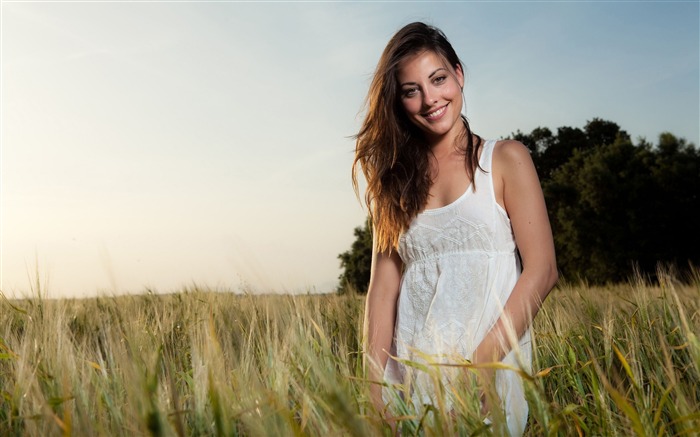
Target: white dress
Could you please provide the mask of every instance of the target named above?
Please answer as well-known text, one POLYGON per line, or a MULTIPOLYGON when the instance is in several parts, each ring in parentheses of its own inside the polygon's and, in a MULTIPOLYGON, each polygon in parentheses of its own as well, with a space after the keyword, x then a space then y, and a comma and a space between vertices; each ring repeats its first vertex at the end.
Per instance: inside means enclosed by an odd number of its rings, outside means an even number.
MULTIPOLYGON (((394 340, 391 353, 399 358, 421 363, 428 361, 441 362, 458 362, 457 357, 470 359, 475 349, 498 318, 520 274, 521 269, 510 221, 504 209, 496 203, 491 173, 493 148, 496 142, 492 140, 484 143, 479 162, 482 170, 476 169, 475 189, 470 185, 462 196, 447 206, 423 211, 412 222, 409 228, 400 238, 398 252, 404 264, 400 294, 398 299, 394 340)), ((514 436, 521 435, 526 425, 528 410, 520 377, 515 371, 499 369, 496 373, 496 390, 502 402, 509 431, 514 436)), ((385 370, 385 380, 391 384, 403 384, 411 379, 411 398, 416 407, 435 402, 431 376, 418 369, 390 359, 385 370)), ((530 330, 519 339, 519 347, 509 353, 502 362, 529 370, 531 359, 530 330)), ((384 394, 385 402, 389 403, 392 395, 386 388, 384 394)), ((443 367, 445 375, 451 371, 443 367)), ((449 377, 442 382, 449 383, 449 377)))

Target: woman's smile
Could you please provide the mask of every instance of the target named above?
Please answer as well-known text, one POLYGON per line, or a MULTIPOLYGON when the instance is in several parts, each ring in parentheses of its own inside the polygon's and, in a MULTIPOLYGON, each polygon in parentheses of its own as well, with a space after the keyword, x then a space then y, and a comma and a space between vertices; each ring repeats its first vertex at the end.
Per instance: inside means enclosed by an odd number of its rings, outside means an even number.
POLYGON ((424 117, 430 121, 436 121, 442 118, 442 117, 446 112, 447 106, 450 104, 447 104, 443 106, 430 112, 425 114, 424 117))

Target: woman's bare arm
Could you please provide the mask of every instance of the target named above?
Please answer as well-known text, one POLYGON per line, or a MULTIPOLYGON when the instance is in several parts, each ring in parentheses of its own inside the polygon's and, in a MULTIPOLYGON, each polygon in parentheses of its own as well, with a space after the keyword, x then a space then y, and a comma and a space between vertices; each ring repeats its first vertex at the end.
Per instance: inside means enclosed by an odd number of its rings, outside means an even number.
POLYGON ((472 361, 477 362, 490 362, 502 360, 530 325, 546 297, 556 282, 558 278, 552 234, 541 186, 529 152, 522 144, 516 141, 503 141, 495 147, 493 161, 493 174, 497 200, 506 210, 510 219, 517 246, 521 256, 523 270, 509 298, 505 304, 503 313, 476 349, 472 361))
MULTIPOLYGON (((368 379, 372 381, 382 381, 384 369, 387 362, 394 333, 397 299, 398 299, 402 267, 402 263, 396 251, 386 252, 378 252, 375 245, 372 256, 371 277, 366 302, 364 325, 364 333, 365 367, 368 379)), ((372 384, 370 389, 371 399, 373 403, 379 410, 383 409, 381 386, 377 384, 372 384)))

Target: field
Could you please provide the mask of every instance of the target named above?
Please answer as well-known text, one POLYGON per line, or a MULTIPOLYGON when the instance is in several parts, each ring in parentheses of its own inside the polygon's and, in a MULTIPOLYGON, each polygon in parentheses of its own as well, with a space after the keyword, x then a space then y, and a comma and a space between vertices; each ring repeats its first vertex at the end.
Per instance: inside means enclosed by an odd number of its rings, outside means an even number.
MULTIPOLYGON (((73 300, 28 299, 0 301, 0 435, 165 436, 391 435, 391 429, 368 402, 368 382, 362 378, 361 333, 363 299, 357 296, 253 296, 193 289, 170 295, 153 294, 73 300)), ((551 294, 535 322, 535 357, 532 375, 523 375, 531 413, 526 435, 700 435, 700 279, 684 285, 663 274, 660 283, 652 286, 641 280, 614 286, 559 285, 551 294)), ((438 411, 417 416, 409 404, 399 421, 403 435, 499 435, 499 426, 485 427, 470 393, 461 393, 462 406, 451 412, 438 411)))

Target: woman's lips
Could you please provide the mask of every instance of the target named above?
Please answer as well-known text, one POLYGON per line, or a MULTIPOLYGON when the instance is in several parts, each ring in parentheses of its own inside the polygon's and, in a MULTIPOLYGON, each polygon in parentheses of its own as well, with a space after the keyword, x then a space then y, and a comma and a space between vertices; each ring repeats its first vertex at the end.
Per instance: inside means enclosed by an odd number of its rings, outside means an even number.
POLYGON ((435 121, 440 119, 446 112, 446 111, 448 104, 445 105, 428 113, 424 113, 424 118, 428 120, 429 121, 435 121))

